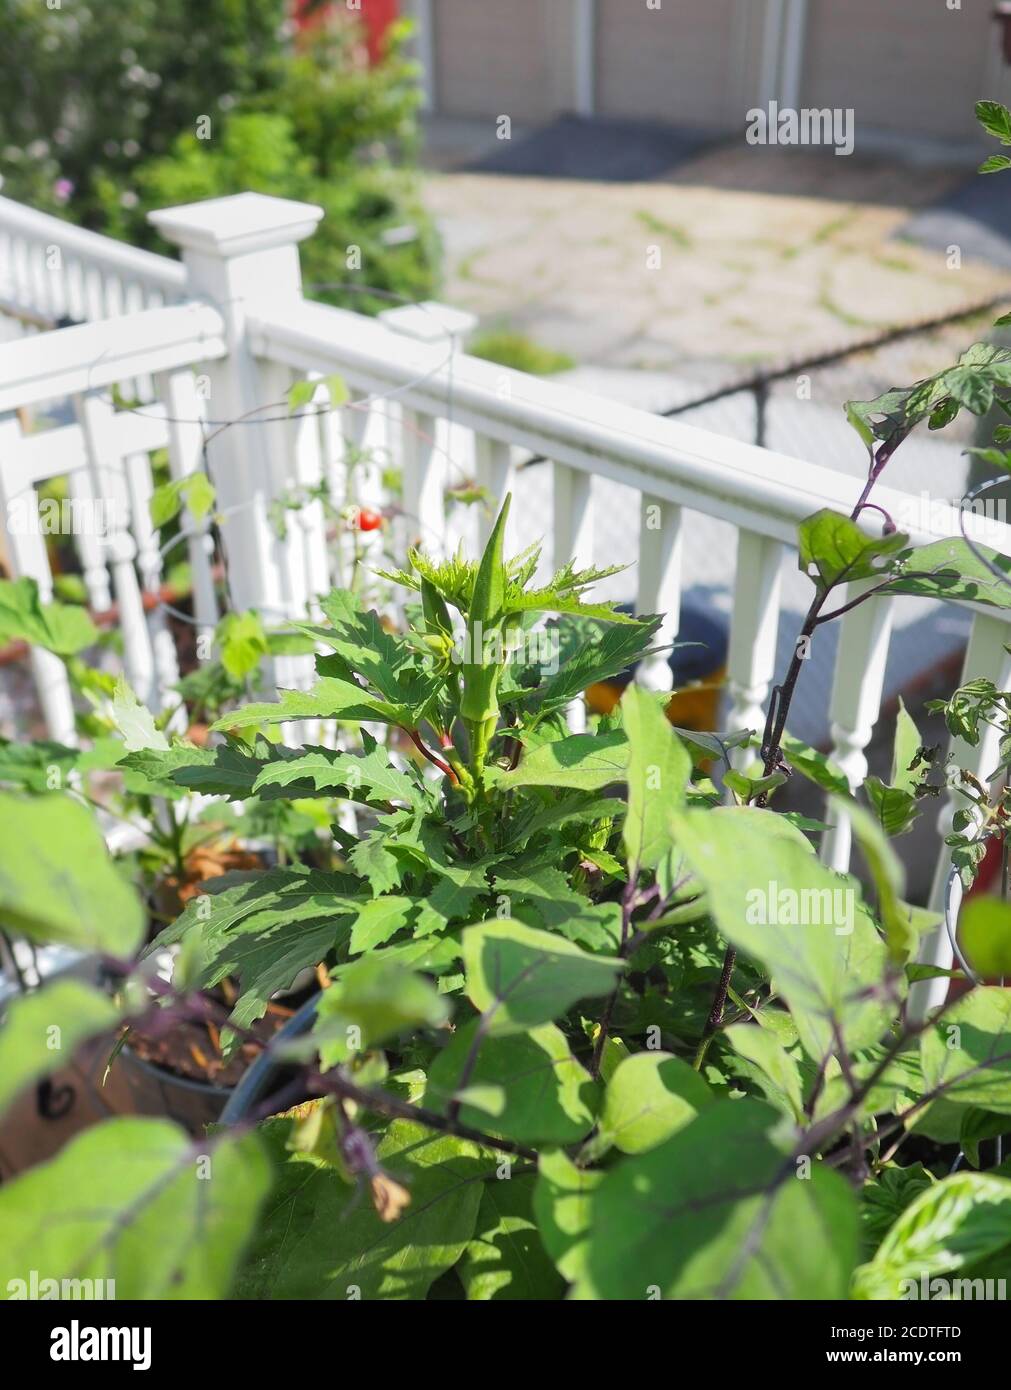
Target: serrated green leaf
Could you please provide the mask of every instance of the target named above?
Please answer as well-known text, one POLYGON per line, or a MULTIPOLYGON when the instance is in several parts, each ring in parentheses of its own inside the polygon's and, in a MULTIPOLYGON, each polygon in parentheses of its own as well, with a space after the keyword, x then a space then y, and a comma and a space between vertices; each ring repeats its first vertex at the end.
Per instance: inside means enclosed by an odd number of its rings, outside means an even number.
POLYGON ((498 777, 495 785, 504 790, 519 786, 537 786, 595 791, 625 779, 629 755, 627 738, 622 731, 606 734, 586 734, 574 735, 543 745, 522 757, 517 768, 498 777))
POLYGON ((859 1298, 893 1300, 920 1295, 921 1280, 962 1270, 1006 1247, 1011 1241, 1011 1180, 986 1174, 962 1172, 952 1175, 927 1188, 906 1207, 884 1239, 872 1261, 855 1272, 854 1295, 859 1298))

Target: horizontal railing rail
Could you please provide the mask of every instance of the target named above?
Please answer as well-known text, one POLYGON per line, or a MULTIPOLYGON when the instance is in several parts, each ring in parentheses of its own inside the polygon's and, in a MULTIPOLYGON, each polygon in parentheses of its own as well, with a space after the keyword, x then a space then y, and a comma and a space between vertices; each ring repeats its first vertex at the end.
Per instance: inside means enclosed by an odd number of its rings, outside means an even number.
POLYGON ((117 384, 137 375, 160 372, 220 358, 227 352, 221 315, 210 305, 197 303, 144 310, 125 319, 107 320, 68 328, 0 346, 0 413, 117 384))
MULTIPOLYGON (((325 305, 304 302, 276 317, 251 315, 249 324, 254 354, 267 361, 284 363, 302 374, 339 372, 358 391, 377 394, 434 419, 445 416, 487 438, 541 453, 547 460, 605 477, 781 542, 794 543, 799 522, 823 507, 850 512, 860 488, 853 476, 748 444, 571 387, 500 367, 488 361, 404 338, 378 321, 325 305)), ((959 535, 959 508, 939 502, 931 507, 927 525, 902 526, 916 545, 959 535)), ((963 520, 971 539, 1011 555, 1011 526, 970 513, 963 520)), ((874 499, 893 515, 911 515, 914 496, 879 484, 874 499)))

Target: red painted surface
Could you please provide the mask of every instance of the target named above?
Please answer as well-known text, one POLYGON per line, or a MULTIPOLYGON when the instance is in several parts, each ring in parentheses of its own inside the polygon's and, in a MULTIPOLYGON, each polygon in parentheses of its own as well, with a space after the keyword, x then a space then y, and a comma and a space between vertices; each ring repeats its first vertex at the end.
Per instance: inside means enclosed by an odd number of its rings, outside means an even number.
POLYGON ((332 3, 313 6, 312 0, 294 0, 293 14, 298 30, 307 30, 319 25, 335 14, 341 12, 358 20, 364 26, 370 63, 375 64, 381 59, 386 31, 398 17, 400 0, 361 0, 361 10, 349 10, 345 3, 332 3))

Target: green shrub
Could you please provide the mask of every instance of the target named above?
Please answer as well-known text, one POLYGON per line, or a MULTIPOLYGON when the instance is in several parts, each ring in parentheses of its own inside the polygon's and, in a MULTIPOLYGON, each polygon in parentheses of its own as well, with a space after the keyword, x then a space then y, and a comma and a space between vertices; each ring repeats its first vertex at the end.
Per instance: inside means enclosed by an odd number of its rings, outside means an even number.
POLYGON ((138 245, 165 251, 145 217, 151 208, 249 190, 320 203, 327 217, 303 255, 307 281, 367 284, 412 300, 433 291, 438 243, 405 164, 416 150, 419 95, 415 65, 404 55, 408 25, 393 26, 383 61, 370 69, 356 22, 340 18, 291 44, 285 0, 163 0, 51 11, 34 0, 14 0, 0 15, 0 79, 6 96, 0 116, 0 149, 6 195, 138 245), (361 247, 361 269, 347 269, 350 246, 361 247))

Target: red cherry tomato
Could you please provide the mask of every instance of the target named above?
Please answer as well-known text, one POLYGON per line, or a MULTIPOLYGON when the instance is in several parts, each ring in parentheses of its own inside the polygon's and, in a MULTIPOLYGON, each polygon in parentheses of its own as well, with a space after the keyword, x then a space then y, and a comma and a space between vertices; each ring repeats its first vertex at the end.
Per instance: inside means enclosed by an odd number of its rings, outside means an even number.
POLYGON ((361 508, 357 516, 357 529, 363 532, 373 531, 381 527, 383 518, 381 513, 368 508, 361 508))

